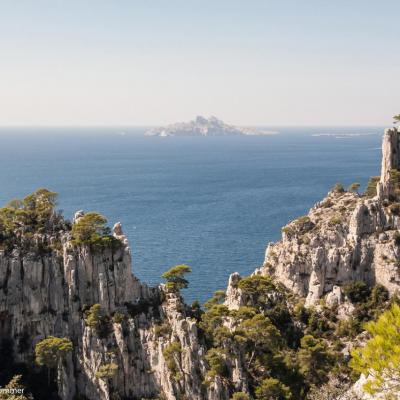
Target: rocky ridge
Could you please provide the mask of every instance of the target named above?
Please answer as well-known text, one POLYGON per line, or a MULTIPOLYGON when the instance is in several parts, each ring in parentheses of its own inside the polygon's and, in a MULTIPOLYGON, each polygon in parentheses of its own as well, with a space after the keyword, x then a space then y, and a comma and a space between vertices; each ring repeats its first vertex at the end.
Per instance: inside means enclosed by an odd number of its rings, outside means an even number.
POLYGON ((287 287, 305 298, 308 305, 315 304, 324 297, 330 303, 340 303, 343 299, 340 289, 345 283, 356 280, 366 281, 369 285, 382 284, 393 294, 399 290, 400 280, 398 234, 400 226, 400 218, 398 198, 399 142, 399 131, 394 128, 386 130, 383 138, 381 175, 375 193, 369 196, 362 196, 357 193, 340 190, 332 190, 325 199, 317 203, 307 215, 291 222, 282 229, 282 240, 268 245, 263 266, 257 272, 263 275, 272 275, 287 287))
POLYGON ((87 246, 76 247, 72 244, 68 233, 62 234, 62 247, 44 256, 32 254, 20 254, 16 250, 10 255, 0 250, 0 335, 2 350, 11 343, 13 350, 13 362, 30 365, 34 346, 41 339, 50 336, 70 338, 74 345, 73 353, 65 361, 58 372, 59 396, 66 400, 78 398, 95 399, 126 398, 135 399, 156 398, 162 393, 166 399, 175 399, 178 392, 184 392, 192 399, 201 399, 201 373, 204 367, 201 363, 202 348, 198 341, 196 326, 186 314, 184 305, 178 294, 164 292, 161 288, 150 288, 132 275, 131 253, 120 224, 115 224, 112 234, 122 243, 117 249, 109 247, 94 250, 87 246), (111 320, 108 333, 105 338, 84 323, 84 310, 94 304, 100 304, 105 315, 110 316, 117 314, 122 316, 120 321, 111 320), (172 340, 181 343, 183 351, 179 356, 179 368, 182 373, 178 383, 173 379, 163 356, 163 350, 172 340), (100 367, 111 362, 118 366, 117 374, 108 379, 98 379, 96 373, 100 367), (168 324, 168 338, 156 334, 156 328, 163 323, 168 324))

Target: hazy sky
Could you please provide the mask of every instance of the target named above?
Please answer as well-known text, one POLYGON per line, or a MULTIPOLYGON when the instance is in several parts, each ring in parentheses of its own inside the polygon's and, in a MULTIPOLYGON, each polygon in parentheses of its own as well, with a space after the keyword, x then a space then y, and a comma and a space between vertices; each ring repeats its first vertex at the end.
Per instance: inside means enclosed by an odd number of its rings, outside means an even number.
POLYGON ((215 115, 229 123, 244 125, 383 125, 391 123, 393 114, 400 113, 400 0, 244 0, 240 1, 230 0, 75 0, 0 0, 0 125, 155 125, 191 119, 197 115, 215 115))

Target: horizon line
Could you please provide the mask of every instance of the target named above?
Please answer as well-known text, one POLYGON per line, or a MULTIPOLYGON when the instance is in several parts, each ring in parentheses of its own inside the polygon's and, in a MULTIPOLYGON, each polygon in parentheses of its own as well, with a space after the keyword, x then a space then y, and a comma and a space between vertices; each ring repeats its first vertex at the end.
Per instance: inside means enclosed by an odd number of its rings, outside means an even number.
MULTIPOLYGON (((0 129, 72 129, 70 128, 79 129, 99 129, 97 128, 106 129, 111 128, 115 129, 130 128, 151 128, 165 126, 167 125, 160 125, 152 124, 154 125, 140 124, 136 125, 130 124, 115 124, 117 125, 109 124, 96 124, 74 125, 69 125, 0 125, 0 129)), ((238 127, 269 128, 373 128, 392 127, 396 125, 392 124, 384 124, 380 125, 374 124, 369 125, 361 124, 353 124, 333 125, 323 124, 325 125, 299 124, 300 125, 292 124, 240 124, 237 125, 229 124, 238 127)))

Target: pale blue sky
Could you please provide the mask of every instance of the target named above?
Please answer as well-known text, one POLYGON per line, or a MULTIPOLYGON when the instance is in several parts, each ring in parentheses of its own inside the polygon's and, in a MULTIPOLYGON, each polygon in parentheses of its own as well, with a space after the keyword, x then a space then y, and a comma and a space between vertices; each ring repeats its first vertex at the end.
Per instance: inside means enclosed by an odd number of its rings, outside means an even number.
POLYGON ((0 125, 155 125, 191 119, 197 114, 214 115, 231 123, 243 125, 390 125, 392 114, 400 112, 400 0, 286 0, 274 1, 242 0, 157 0, 103 0, 0 0, 0 125))

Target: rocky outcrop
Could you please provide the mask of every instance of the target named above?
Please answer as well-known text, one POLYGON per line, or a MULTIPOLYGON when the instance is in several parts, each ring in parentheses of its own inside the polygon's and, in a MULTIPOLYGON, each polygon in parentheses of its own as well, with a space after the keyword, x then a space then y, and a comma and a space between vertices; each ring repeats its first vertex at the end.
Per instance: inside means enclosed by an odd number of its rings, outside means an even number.
MULTIPOLYGON (((400 243, 399 236, 400 220, 398 206, 393 196, 398 188, 391 178, 393 171, 399 170, 399 133, 397 129, 388 129, 384 133, 382 171, 375 198, 344 191, 340 187, 331 191, 324 200, 316 204, 307 215, 291 222, 283 228, 281 241, 269 244, 267 248, 264 263, 258 272, 264 275, 271 275, 299 295, 306 297, 306 305, 317 304, 321 298, 327 298, 329 304, 338 304, 340 296, 340 287, 348 282, 356 280, 364 281, 371 285, 382 283, 392 294, 400 289, 400 266, 398 261, 400 254, 400 243)), ((228 303, 233 302, 237 304, 238 300, 228 296, 228 303)), ((232 291, 228 287, 228 294, 232 291)))
POLYGON ((380 180, 377 187, 377 191, 379 199, 387 199, 394 195, 394 189, 393 185, 391 181, 391 171, 400 169, 400 155, 399 132, 398 128, 392 128, 390 129, 386 129, 383 137, 382 150, 382 163, 380 180))
MULTIPOLYGON (((117 398, 135 399, 164 397, 172 400, 186 395, 191 399, 204 399, 202 383, 205 368, 203 359, 204 349, 198 338, 196 323, 186 315, 186 308, 179 295, 165 292, 162 288, 151 288, 139 281, 132 273, 130 248, 119 223, 113 229, 114 237, 119 240, 120 246, 106 246, 94 249, 85 245, 77 246, 72 244, 68 233, 63 234, 60 247, 45 255, 19 253, 15 250, 12 254, 0 253, 0 340, 13 343, 14 362, 31 363, 35 343, 49 336, 66 337, 72 341, 74 347, 72 355, 65 360, 59 373, 59 395, 64 400, 71 400, 77 395, 90 400, 117 398), (110 318, 107 335, 101 335, 85 323, 84 313, 92 304, 100 304, 104 314, 110 318), (172 375, 163 356, 163 349, 173 342, 178 342, 182 349, 179 361, 180 376, 177 380, 172 375), (116 374, 108 378, 98 378, 96 374, 101 366, 112 363, 118 366, 116 374), (157 327, 164 324, 169 328, 167 334, 157 334, 157 327), (113 318, 117 314, 119 319, 113 318)), ((81 211, 75 217, 75 221, 84 215, 81 211)), ((218 399, 220 394, 216 393, 213 398, 218 399)))

